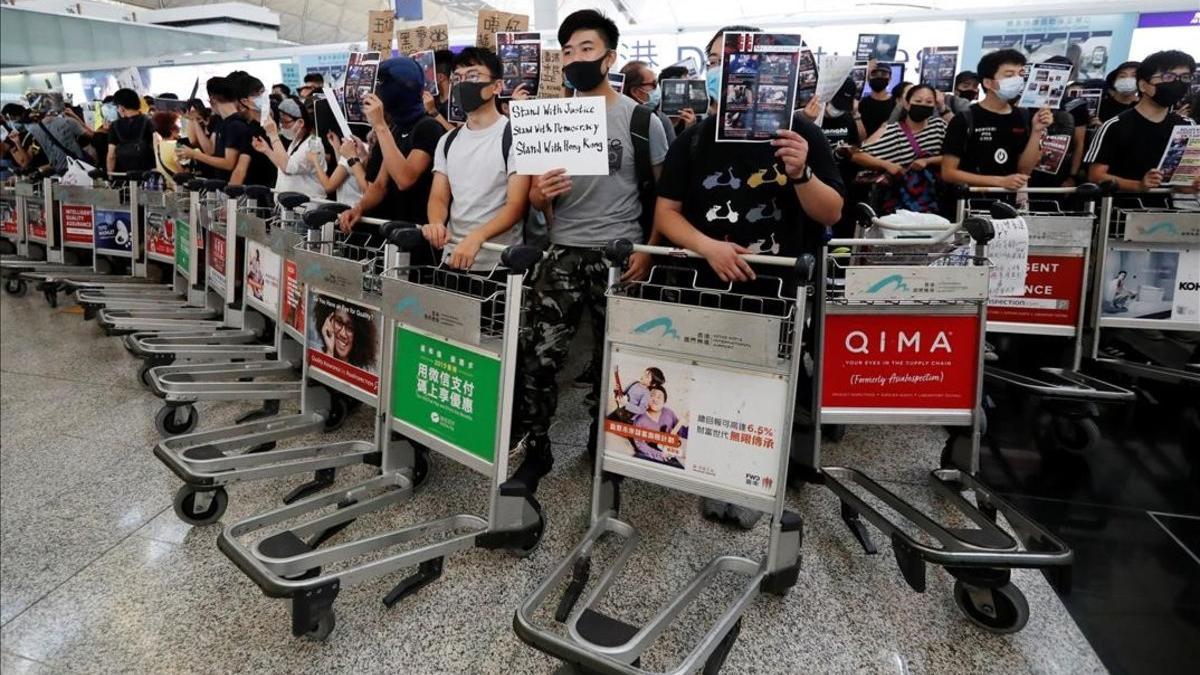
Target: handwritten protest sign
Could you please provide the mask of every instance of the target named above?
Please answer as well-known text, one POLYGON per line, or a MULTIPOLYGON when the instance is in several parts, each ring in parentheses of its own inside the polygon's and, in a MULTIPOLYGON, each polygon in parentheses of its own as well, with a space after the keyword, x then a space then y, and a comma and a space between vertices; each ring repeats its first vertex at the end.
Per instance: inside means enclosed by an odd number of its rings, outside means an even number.
POLYGON ((394 27, 395 18, 391 9, 381 11, 370 11, 368 22, 368 51, 378 51, 390 57, 392 46, 392 35, 394 27))
POLYGON ((563 94, 562 54, 560 49, 542 49, 541 54, 541 61, 538 98, 560 98, 563 94))
POLYGON ((523 175, 540 175, 551 170, 561 168, 569 175, 607 175, 609 171, 608 144, 605 100, 602 96, 514 101, 510 103, 511 121, 516 173, 523 175))
POLYGON ((434 24, 398 28, 396 32, 397 49, 401 55, 409 55, 423 51, 449 49, 448 33, 448 24, 434 24))
POLYGON ((495 32, 525 32, 529 30, 529 16, 488 9, 478 12, 476 46, 496 50, 495 32))

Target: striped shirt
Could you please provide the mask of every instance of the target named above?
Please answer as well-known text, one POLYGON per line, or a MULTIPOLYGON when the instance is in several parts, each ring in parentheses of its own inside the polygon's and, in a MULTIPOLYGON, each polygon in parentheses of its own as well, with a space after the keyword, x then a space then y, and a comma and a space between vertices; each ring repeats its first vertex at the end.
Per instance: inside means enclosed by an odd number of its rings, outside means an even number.
MULTIPOLYGON (((876 140, 863 146, 862 150, 877 159, 906 166, 917 158, 916 152, 897 122, 891 122, 886 125, 881 136, 876 140)), ((924 129, 914 135, 917 143, 927 156, 937 156, 942 154, 942 146, 947 126, 945 121, 937 117, 929 119, 924 129)))

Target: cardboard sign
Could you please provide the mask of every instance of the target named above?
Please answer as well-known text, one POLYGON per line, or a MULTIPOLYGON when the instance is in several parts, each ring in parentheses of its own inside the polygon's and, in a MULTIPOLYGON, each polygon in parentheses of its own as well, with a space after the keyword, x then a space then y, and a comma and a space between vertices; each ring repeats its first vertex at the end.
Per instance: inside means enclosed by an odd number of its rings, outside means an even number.
POLYGON ((418 52, 449 49, 448 33, 448 24, 433 24, 399 28, 396 32, 397 51, 404 56, 418 52))
POLYGON ((541 53, 540 47, 541 41, 539 33, 533 32, 520 33, 514 32, 498 32, 495 36, 498 48, 498 55, 501 63, 503 86, 501 97, 511 97, 517 88, 523 86, 531 97, 536 97, 540 81, 541 53))
POLYGON ((823 384, 821 404, 827 408, 971 409, 976 407, 976 381, 979 365, 979 320, 977 316, 930 316, 875 312, 860 314, 831 314, 826 317, 824 353, 822 370, 823 384))
POLYGON ((92 245, 93 241, 94 215, 93 207, 89 205, 64 204, 61 207, 63 238, 65 243, 92 245))
POLYGON ((989 300, 987 318, 990 326, 991 322, 1012 322, 1075 327, 1079 315, 1080 299, 1084 270, 1084 257, 1077 255, 1045 255, 1031 254, 1028 260, 1024 295, 1020 297, 994 297, 989 300))
POLYGON ((1025 88, 1019 102, 1019 107, 1038 108, 1048 107, 1053 110, 1059 109, 1072 68, 1071 64, 1047 63, 1039 63, 1029 67, 1025 88))
POLYGON ((792 117, 802 50, 801 35, 793 34, 728 32, 723 34, 722 78, 717 110, 716 142, 760 142, 773 138, 779 129, 791 129, 792 117))
POLYGON ((873 59, 877 61, 893 61, 896 56, 899 39, 899 34, 859 34, 855 58, 860 61, 867 61, 873 59))
POLYGON ((697 114, 703 114, 707 111, 708 103, 708 97, 705 81, 701 79, 667 79, 659 82, 659 86, 662 91, 661 113, 669 116, 679 115, 683 109, 690 109, 697 114))
POLYGON ((1172 133, 1157 168, 1162 172, 1163 185, 1189 186, 1200 177, 1200 126, 1180 126, 1173 127, 1172 133))
POLYGON ((529 15, 517 14, 488 9, 479 12, 477 22, 476 46, 496 50, 495 33, 500 32, 525 32, 529 30, 529 15))
POLYGON ((516 172, 522 175, 540 175, 554 169, 563 168, 568 175, 609 175, 609 162, 606 105, 603 96, 515 101, 510 102, 511 121, 516 172))
POLYGON ((538 98, 559 98, 563 96, 562 51, 557 49, 542 49, 541 53, 540 72, 538 91, 538 98))
POLYGON ((368 51, 385 53, 390 56, 392 47, 392 37, 394 29, 395 17, 393 11, 389 10, 368 11, 368 30, 367 35, 368 51))
POLYGON ((362 109, 362 103, 364 98, 375 91, 380 60, 380 51, 351 53, 348 61, 342 93, 341 100, 345 107, 345 117, 348 122, 364 124, 367 122, 362 109))

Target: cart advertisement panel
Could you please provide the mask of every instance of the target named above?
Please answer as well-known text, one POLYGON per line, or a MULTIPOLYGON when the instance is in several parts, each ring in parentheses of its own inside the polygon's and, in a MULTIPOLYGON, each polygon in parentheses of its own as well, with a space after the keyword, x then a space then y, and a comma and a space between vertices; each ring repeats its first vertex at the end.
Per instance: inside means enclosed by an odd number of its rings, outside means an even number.
POLYGON ((46 210, 43 204, 39 202, 27 202, 25 211, 26 219, 27 235, 30 239, 39 241, 43 243, 47 241, 47 233, 46 210))
POLYGON ((399 325, 396 330, 393 366, 392 413, 394 418, 409 424, 488 462, 494 461, 500 392, 500 361, 496 358, 399 325))
POLYGON ((132 252, 132 237, 131 233, 132 225, 131 212, 125 211, 94 209, 94 235, 95 247, 100 250, 129 254, 132 252))
POLYGON ((226 286, 226 241, 224 237, 210 230, 208 234, 209 239, 207 257, 209 286, 220 293, 224 293, 226 286))
POLYGON ((146 253, 151 258, 166 262, 173 262, 175 249, 174 240, 175 218, 162 210, 149 208, 145 210, 146 228, 146 253))
POLYGON ((821 406, 832 408, 974 409, 978 371, 979 320, 977 315, 921 315, 877 312, 868 314, 830 314, 826 317, 821 406))
POLYGON ((173 238, 174 260, 177 270, 191 279, 191 259, 190 254, 191 248, 188 244, 192 236, 190 224, 184 219, 175 218, 173 225, 173 238))
POLYGON ((304 320, 305 314, 304 299, 304 285, 300 282, 296 263, 291 260, 284 260, 284 279, 283 312, 282 316, 284 323, 298 333, 303 334, 305 329, 304 320))
POLYGON ((247 293, 246 297, 249 302, 273 318, 278 316, 280 292, 281 257, 268 247, 248 239, 246 242, 247 248, 245 277, 247 293))
POLYGON ((19 231, 17 219, 16 206, 14 201, 5 200, 0 203, 0 235, 8 237, 16 237, 19 231))
POLYGON ((1180 212, 1131 211, 1127 213, 1124 232, 1124 240, 1134 242, 1191 243, 1200 244, 1200 213, 1180 212))
POLYGON ((308 294, 307 325, 308 358, 311 367, 372 396, 379 394, 379 350, 381 331, 381 317, 378 310, 313 291, 308 294))
POLYGON ((1200 325, 1200 250, 1183 250, 1167 248, 1132 247, 1108 249, 1104 263, 1102 294, 1102 317, 1109 318, 1182 321, 1200 325))
POLYGON ((778 487, 779 446, 785 433, 784 408, 788 397, 784 377, 723 368, 614 346, 611 352, 607 388, 604 452, 607 458, 643 460, 650 466, 679 471, 682 477, 765 496, 773 495, 778 487))
POLYGON ((62 226, 64 243, 89 245, 93 244, 94 216, 93 206, 88 205, 64 204, 61 207, 62 226))
POLYGON ((990 297, 988 304, 988 321, 996 321, 1041 324, 1073 327, 1077 324, 1081 298, 1082 279, 1084 272, 1084 256, 1031 254, 1028 259, 1024 295, 1020 297, 990 297))

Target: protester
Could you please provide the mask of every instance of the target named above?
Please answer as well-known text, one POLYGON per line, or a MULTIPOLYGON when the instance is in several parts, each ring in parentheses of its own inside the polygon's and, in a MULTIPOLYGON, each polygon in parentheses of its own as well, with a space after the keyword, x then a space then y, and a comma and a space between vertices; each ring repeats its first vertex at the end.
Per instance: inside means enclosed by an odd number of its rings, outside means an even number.
POLYGON ((626 63, 620 71, 625 77, 622 93, 640 104, 649 106, 659 118, 667 138, 668 145, 676 139, 676 133, 674 127, 669 118, 660 112, 661 100, 661 91, 658 80, 653 72, 645 62, 635 60, 626 63))
POLYGON ((273 161, 263 152, 256 149, 252 140, 257 137, 271 142, 262 124, 273 123, 270 114, 268 95, 261 80, 243 71, 235 71, 226 77, 238 112, 226 118, 222 132, 226 146, 235 148, 238 152, 237 161, 228 181, 229 185, 250 185, 275 186, 278 171, 273 161))
POLYGON ((974 71, 961 71, 955 77, 953 87, 954 93, 945 97, 945 104, 946 108, 942 117, 948 121, 950 117, 966 111, 978 99, 979 91, 979 77, 974 71))
POLYGON ((946 122, 936 115, 936 91, 928 85, 916 85, 908 88, 901 105, 904 112, 899 122, 889 122, 863 143, 861 151, 850 156, 854 163, 864 168, 878 171, 890 177, 890 187, 881 206, 885 214, 900 209, 916 212, 934 212, 938 207, 936 185, 946 127, 946 122))
POLYGON ((858 111, 861 116, 866 136, 870 136, 888 120, 896 104, 896 98, 887 91, 891 76, 891 68, 886 64, 877 64, 873 61, 869 64, 867 84, 871 94, 858 102, 858 111))
POLYGON ((453 63, 453 83, 468 120, 463 126, 441 137, 434 155, 434 176, 428 209, 429 221, 421 229, 432 247, 443 251, 443 260, 452 268, 486 270, 499 263, 499 253, 481 249, 485 241, 509 246, 521 242, 521 223, 527 211, 530 177, 516 174, 509 120, 500 114, 495 102, 503 88, 501 63, 495 53, 488 49, 469 47, 459 53, 453 63))
MULTIPOLYGON (((29 135, 38 146, 38 150, 30 155, 44 158, 47 164, 37 166, 48 166, 55 173, 61 173, 67 170, 67 157, 79 159, 85 156, 76 139, 77 125, 61 115, 48 115, 36 116, 26 107, 18 103, 8 103, 3 106, 2 114, 12 128, 29 135)), ((22 147, 27 152, 30 148, 27 138, 22 147)))
MULTIPOLYGON (((1031 175, 1029 187, 1070 187, 1077 184, 1086 147, 1087 133, 1091 118, 1086 101, 1079 96, 1079 88, 1068 85, 1059 110, 1053 111, 1053 121, 1047 129, 1042 144, 1042 158, 1031 175), (1048 152, 1048 148, 1057 146, 1066 143, 1066 148, 1060 162, 1056 154, 1048 152)), ((1070 60, 1064 56, 1053 56, 1044 63, 1071 64, 1070 60)))
POLYGON ((109 144, 106 161, 106 168, 109 174, 152 170, 157 165, 154 156, 153 125, 148 117, 141 112, 141 100, 133 89, 118 89, 112 97, 117 109, 119 118, 112 123, 108 137, 109 144))
POLYGON ((1098 118, 1102 123, 1132 108, 1139 102, 1139 88, 1137 76, 1139 61, 1129 61, 1122 64, 1108 74, 1105 80, 1105 89, 1098 108, 1098 118))
MULTIPOLYGON (((858 147, 863 139, 860 115, 858 120, 853 112, 855 106, 857 86, 853 79, 848 77, 841 88, 834 94, 826 105, 821 124, 821 128, 830 146, 836 149, 841 146, 858 147)), ((820 100, 814 97, 815 105, 820 106, 820 100)))
POLYGON ((206 90, 213 110, 207 124, 203 123, 201 107, 194 104, 188 110, 193 123, 188 126, 190 148, 177 148, 177 157, 193 163, 199 174, 210 178, 227 180, 238 163, 242 152, 238 143, 247 131, 244 122, 237 113, 236 97, 229 79, 225 77, 213 77, 206 81, 206 90), (231 136, 237 142, 229 143, 231 136))
POLYGON ((1050 109, 1043 109, 1032 115, 1027 110, 1015 108, 1010 102, 1020 96, 1025 83, 1021 73, 1026 63, 1026 57, 1018 50, 1006 49, 990 53, 981 58, 977 71, 986 94, 983 100, 970 106, 965 112, 954 116, 948 127, 943 147, 942 178, 945 182, 1017 190, 1027 185, 1030 174, 1040 159, 1040 143, 1042 136, 1053 120, 1050 109))
MULTIPOLYGON (((514 429, 526 456, 513 477, 533 491, 553 463, 548 429, 558 405, 557 375, 562 369, 583 313, 586 309, 594 326, 604 326, 608 267, 602 249, 614 239, 623 238, 636 242, 659 241, 652 228, 643 229, 643 203, 654 196, 649 190, 667 151, 666 134, 658 118, 612 88, 607 75, 616 63, 620 32, 612 21, 595 10, 580 10, 564 18, 557 35, 562 49, 564 78, 582 96, 603 96, 606 105, 609 146, 609 174, 600 176, 567 176, 561 168, 534 178, 530 194, 531 204, 545 215, 549 226, 550 245, 530 282, 527 316, 521 332, 519 404, 514 429), (652 168, 652 177, 638 176, 639 159, 652 168)), ((649 256, 634 255, 624 279, 640 279, 648 272, 649 256)), ((599 377, 592 384, 588 405, 593 422, 590 446, 595 448, 599 377)), ((593 359, 601 347, 594 345, 593 359)))
POLYGON ((316 93, 322 93, 324 88, 324 79, 323 74, 316 72, 309 72, 304 76, 303 83, 298 89, 297 93, 301 99, 307 99, 316 93))
POLYGON ((176 148, 180 136, 178 124, 179 117, 175 112, 161 111, 156 113, 150 118, 154 129, 153 145, 156 168, 164 177, 169 189, 174 189, 174 183, 173 176, 180 172, 181 168, 176 157, 176 148))
POLYGON ((269 117, 264 125, 265 137, 254 137, 252 143, 255 150, 267 156, 277 168, 278 173, 274 187, 276 193, 295 192, 308 195, 314 199, 324 199, 328 191, 317 175, 318 168, 324 172, 324 155, 320 139, 315 136, 311 102, 302 106, 297 99, 285 98, 278 107, 279 119, 278 125, 269 117), (319 162, 315 164, 310 157, 315 149, 319 154, 319 162))
POLYGON ((455 129, 458 125, 448 120, 451 85, 450 78, 455 55, 449 50, 438 50, 434 52, 435 68, 435 74, 438 92, 437 96, 426 92, 423 97, 425 107, 428 114, 432 117, 447 131, 455 129))
POLYGON ((36 168, 48 172, 53 171, 52 162, 41 147, 40 142, 33 136, 26 121, 27 115, 26 109, 18 104, 6 104, 1 111, 6 121, 7 125, 11 130, 5 140, 5 144, 12 157, 12 161, 22 169, 36 168))
POLYGON ((291 97, 292 93, 290 88, 288 85, 281 83, 273 84, 271 90, 272 95, 277 95, 286 98, 291 97))
POLYGON ((337 148, 336 155, 336 165, 332 173, 325 172, 326 160, 324 152, 311 149, 308 154, 309 160, 314 168, 314 174, 321 183, 326 192, 335 194, 338 203, 350 205, 357 204, 367 189, 369 184, 366 172, 366 162, 370 156, 370 150, 353 135, 340 140, 334 132, 329 132, 326 138, 331 147, 337 148))

